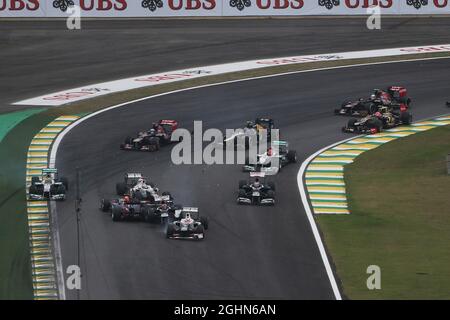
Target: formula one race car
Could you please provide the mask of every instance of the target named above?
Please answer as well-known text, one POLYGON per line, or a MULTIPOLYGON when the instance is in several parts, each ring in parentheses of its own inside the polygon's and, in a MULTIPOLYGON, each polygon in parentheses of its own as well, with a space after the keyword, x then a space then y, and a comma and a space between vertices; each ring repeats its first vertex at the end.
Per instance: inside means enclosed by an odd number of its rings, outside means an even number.
POLYGON ((374 94, 380 99, 383 104, 383 105, 388 106, 393 103, 400 104, 405 104, 408 108, 410 107, 412 102, 411 98, 409 98, 408 93, 406 88, 399 86, 391 86, 386 89, 386 91, 379 90, 375 90, 374 94))
POLYGON ((174 206, 172 201, 163 201, 159 203, 136 199, 127 195, 118 199, 108 200, 110 199, 101 199, 100 209, 104 212, 110 212, 113 221, 134 220, 139 220, 154 223, 164 223, 174 216, 175 212, 181 206, 175 205, 174 206))
POLYGON ((175 217, 176 219, 172 222, 168 224, 166 233, 166 237, 170 239, 187 239, 200 240, 205 238, 205 232, 208 228, 208 218, 200 216, 198 208, 188 207, 183 207, 182 209, 176 210, 175 217))
POLYGON ((250 172, 250 181, 243 180, 239 181, 239 190, 237 200, 237 204, 267 205, 275 205, 275 185, 272 181, 266 182, 261 182, 259 178, 265 178, 265 173, 261 172, 250 172))
POLYGON ((154 123, 151 129, 148 131, 139 132, 136 138, 128 137, 125 139, 125 143, 121 144, 120 147, 123 150, 152 151, 158 151, 162 145, 167 145, 173 143, 171 140, 172 134, 178 127, 178 122, 174 120, 161 120, 157 123, 154 123))
POLYGON ((386 91, 375 89, 369 99, 365 99, 361 98, 356 101, 346 101, 342 104, 340 109, 335 109, 335 114, 340 115, 345 115, 360 116, 364 117, 368 115, 373 114, 378 111, 380 107, 384 106, 389 108, 392 112, 403 112, 408 110, 411 105, 411 100, 408 96, 407 89, 403 87, 395 86, 389 86, 386 91))
POLYGON ((32 177, 31 183, 28 194, 30 200, 66 200, 66 191, 68 191, 68 180, 63 177, 58 177, 58 173, 57 169, 51 169, 42 169, 42 177, 32 177))
POLYGON ((127 173, 124 178, 124 182, 116 183, 116 191, 117 195, 121 196, 128 195, 139 200, 144 200, 157 203, 163 201, 173 201, 171 194, 168 192, 163 192, 160 196, 159 192, 159 188, 157 188, 155 184, 151 183, 147 183, 146 178, 140 173, 127 173))
POLYGON ((346 126, 342 128, 344 132, 360 133, 367 134, 365 133, 373 134, 381 132, 384 129, 389 129, 401 125, 410 125, 412 122, 412 115, 407 111, 402 112, 398 113, 393 112, 389 112, 387 107, 382 107, 379 112, 377 112, 373 115, 369 115, 360 119, 351 118, 346 126))
POLYGON ((270 118, 258 118, 253 122, 248 120, 244 129, 236 129, 234 133, 230 137, 225 137, 223 143, 224 148, 226 148, 228 144, 234 145, 234 149, 237 149, 239 145, 242 145, 245 149, 249 149, 250 141, 252 137, 256 139, 256 144, 259 145, 259 140, 260 136, 263 132, 263 130, 266 130, 267 136, 267 142, 270 143, 271 139, 272 129, 275 128, 274 124, 274 120, 270 118))
POLYGON ((335 109, 335 114, 338 115, 345 115, 360 116, 367 115, 371 113, 371 109, 375 106, 374 105, 371 100, 366 100, 362 98, 358 99, 360 100, 354 101, 346 101, 341 104, 341 108, 339 109, 335 109))
POLYGON ((243 172, 254 172, 259 171, 263 172, 267 174, 274 174, 278 173, 281 168, 291 163, 297 162, 297 154, 295 150, 289 150, 289 146, 288 142, 284 141, 274 141, 271 148, 265 153, 260 155, 257 155, 256 164, 250 164, 248 158, 243 168, 243 172), (277 165, 274 159, 278 160, 277 165))
POLYGON ((124 177, 124 182, 120 182, 116 184, 116 191, 117 195, 122 196, 130 193, 131 188, 132 188, 140 181, 138 180, 144 179, 143 175, 140 173, 126 173, 124 177))

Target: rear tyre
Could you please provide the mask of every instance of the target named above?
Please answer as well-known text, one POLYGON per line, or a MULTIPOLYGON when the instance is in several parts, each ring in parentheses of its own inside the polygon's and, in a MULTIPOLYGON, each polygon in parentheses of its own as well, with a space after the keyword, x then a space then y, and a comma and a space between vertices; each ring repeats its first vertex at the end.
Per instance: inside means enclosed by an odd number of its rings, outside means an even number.
POLYGON ((32 177, 31 184, 32 182, 32 186, 33 185, 37 183, 40 183, 40 181, 39 177, 32 177))
POLYGON ((122 196, 126 194, 127 192, 127 185, 125 183, 121 182, 122 183, 117 183, 116 186, 116 191, 117 195, 122 196))
POLYGON ((289 150, 287 154, 287 158, 289 161, 289 162, 293 163, 297 162, 297 154, 295 150, 289 150))
POLYGON ((405 111, 400 114, 400 119, 402 123, 402 124, 406 125, 410 125, 412 122, 412 114, 408 113, 410 112, 405 111))
POLYGON ((104 212, 108 212, 111 208, 111 201, 107 199, 103 199, 101 200, 100 209, 104 212))

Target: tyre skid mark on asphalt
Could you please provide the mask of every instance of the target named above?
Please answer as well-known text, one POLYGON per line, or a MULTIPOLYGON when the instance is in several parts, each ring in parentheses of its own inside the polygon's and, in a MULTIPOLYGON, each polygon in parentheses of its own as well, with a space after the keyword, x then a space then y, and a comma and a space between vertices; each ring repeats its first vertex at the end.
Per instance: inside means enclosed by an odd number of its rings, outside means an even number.
MULTIPOLYGON (((54 259, 49 211, 49 205, 47 201, 31 201, 27 200, 27 211, 29 238, 30 256, 32 271, 33 295, 35 300, 55 300, 59 298, 54 259)), ((79 118, 75 116, 61 116, 50 123, 38 133, 34 136, 28 149, 26 165, 26 182, 27 198, 28 200, 28 189, 31 184, 32 177, 36 176, 41 177, 43 168, 48 168, 49 164, 49 155, 50 147, 60 132, 66 127, 79 118)))
POLYGON ((330 148, 316 156, 309 164, 305 172, 305 182, 309 199, 312 209, 315 214, 350 214, 347 201, 344 173, 344 166, 353 162, 358 156, 367 151, 372 150, 386 143, 411 135, 445 125, 450 125, 450 115, 412 124, 411 126, 394 128, 381 133, 356 138, 330 148))

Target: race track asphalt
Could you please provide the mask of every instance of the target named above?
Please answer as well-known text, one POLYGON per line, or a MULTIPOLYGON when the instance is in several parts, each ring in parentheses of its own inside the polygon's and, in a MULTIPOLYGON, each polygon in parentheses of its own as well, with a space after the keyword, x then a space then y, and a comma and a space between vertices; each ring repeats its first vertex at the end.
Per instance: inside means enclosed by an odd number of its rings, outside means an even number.
POLYGON ((279 57, 304 54, 314 54, 383 48, 448 43, 450 38, 450 18, 396 18, 382 17, 382 30, 367 30, 365 17, 348 19, 334 18, 268 19, 148 20, 100 21, 82 20, 82 31, 67 31, 65 21, 0 21, 0 113, 18 110, 25 107, 9 105, 10 103, 44 94, 99 82, 146 74, 207 65, 261 58, 279 57))
MULTIPOLYGON (((239 166, 171 165, 170 146, 156 153, 122 152, 118 146, 126 136, 149 127, 153 121, 163 118, 173 118, 180 121, 181 126, 191 129, 194 120, 202 120, 205 128, 234 128, 242 126, 245 120, 261 116, 273 116, 283 136, 299 154, 299 163, 318 149, 350 136, 339 131, 348 119, 334 116, 333 108, 345 99, 365 96, 374 88, 384 88, 392 84, 405 85, 413 99, 413 112, 416 120, 448 112, 447 108, 450 59, 440 60, 360 67, 307 73, 249 81, 193 90, 152 99, 110 111, 88 120, 73 129, 64 139, 59 150, 56 164, 61 173, 69 178, 71 185, 68 201, 57 205, 62 254, 64 267, 77 263, 76 223, 73 207, 75 168, 80 168, 83 205, 81 224, 81 266, 83 274, 82 299, 333 299, 333 294, 299 196, 296 178, 300 163, 286 167, 276 178, 278 203, 275 207, 256 207, 238 206, 235 202, 238 180, 245 178, 239 166), (125 172, 141 172, 155 182, 163 190, 171 191, 177 203, 199 207, 202 213, 210 217, 210 227, 203 242, 166 240, 162 227, 138 222, 113 222, 108 215, 98 210, 100 198, 114 196, 114 184, 121 180, 125 172)), ((76 293, 67 291, 67 298, 74 299, 76 293)))

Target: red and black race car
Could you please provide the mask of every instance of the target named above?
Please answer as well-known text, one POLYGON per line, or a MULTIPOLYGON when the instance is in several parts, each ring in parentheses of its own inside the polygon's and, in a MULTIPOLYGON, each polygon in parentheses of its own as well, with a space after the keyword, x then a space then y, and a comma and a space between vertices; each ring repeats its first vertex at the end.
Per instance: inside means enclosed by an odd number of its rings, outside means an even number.
POLYGON ((390 86, 385 90, 375 89, 368 99, 361 98, 356 101, 348 101, 343 102, 340 109, 335 109, 335 114, 338 115, 365 116, 376 113, 381 106, 387 107, 394 112, 407 112, 411 105, 411 100, 408 96, 408 93, 406 88, 398 86, 390 86))
POLYGON ((162 145, 166 145, 175 142, 171 140, 172 134, 178 127, 178 122, 175 120, 161 120, 156 123, 153 123, 152 128, 147 131, 143 131, 138 133, 137 137, 127 137, 124 143, 120 145, 120 149, 125 150, 150 151, 158 151, 162 145))
POLYGON ((412 122, 412 114, 408 111, 400 112, 398 113, 389 111, 388 107, 384 106, 373 115, 368 115, 364 117, 359 119, 353 118, 349 120, 347 125, 342 128, 343 132, 357 133, 362 134, 375 134, 380 132, 385 129, 393 128, 397 126, 404 125, 410 125, 412 122))

